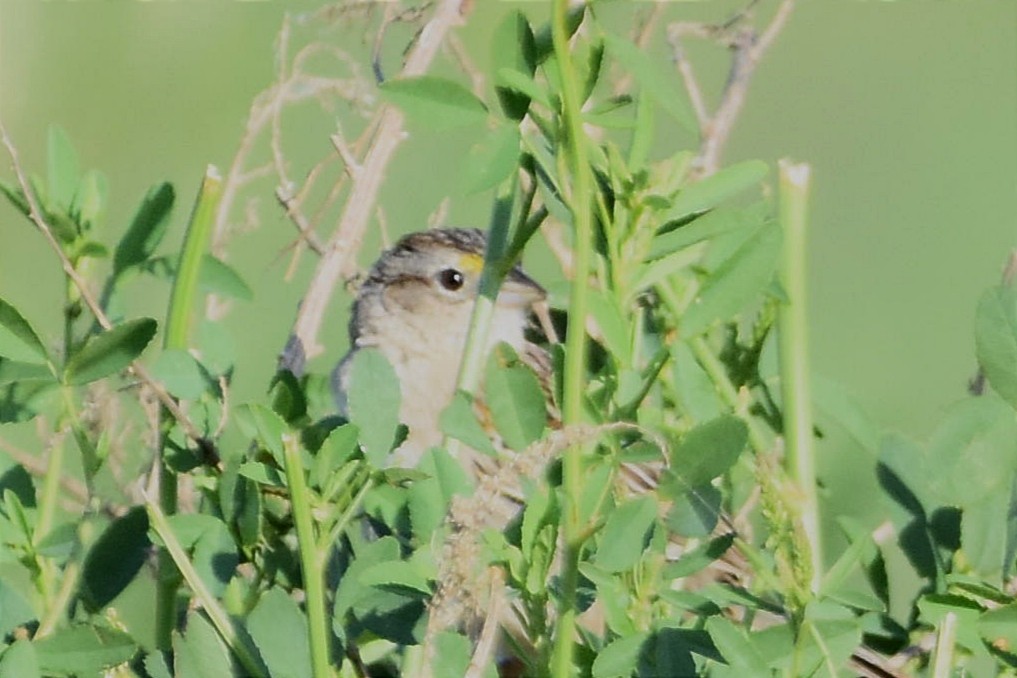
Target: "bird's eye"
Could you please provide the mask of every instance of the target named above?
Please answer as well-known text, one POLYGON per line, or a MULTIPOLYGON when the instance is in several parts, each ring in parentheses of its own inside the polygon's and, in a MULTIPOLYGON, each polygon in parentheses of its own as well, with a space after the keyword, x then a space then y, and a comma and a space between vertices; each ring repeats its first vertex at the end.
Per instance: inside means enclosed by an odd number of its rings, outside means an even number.
POLYGON ((463 285, 465 281, 462 272, 453 268, 449 268, 441 271, 438 276, 439 283, 447 290, 452 291, 458 291, 463 285))

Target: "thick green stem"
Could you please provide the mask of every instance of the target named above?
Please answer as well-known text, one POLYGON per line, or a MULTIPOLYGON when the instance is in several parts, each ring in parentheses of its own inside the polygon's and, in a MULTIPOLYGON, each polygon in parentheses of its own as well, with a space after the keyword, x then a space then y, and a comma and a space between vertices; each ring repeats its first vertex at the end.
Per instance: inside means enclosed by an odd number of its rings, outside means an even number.
MULTIPOLYGON (((564 384, 562 410, 564 426, 578 425, 582 421, 587 348, 585 326, 588 313, 588 280, 592 259, 593 180, 585 146, 586 138, 582 125, 579 77, 575 70, 569 43, 569 0, 555 0, 551 23, 554 52, 560 74, 562 107, 560 133, 565 141, 565 155, 571 180, 571 190, 568 201, 575 228, 574 251, 574 268, 569 307, 569 321, 565 345, 564 384)), ((552 655, 551 675, 557 678, 572 676, 576 625, 579 557, 583 538, 580 510, 583 452, 582 445, 574 445, 565 452, 563 459, 563 483, 564 495, 562 525, 564 540, 561 599, 552 655)))
POLYGON ((783 253, 780 277, 788 301, 778 310, 778 331, 784 432, 787 470, 800 492, 800 514, 803 532, 808 543, 812 570, 810 584, 813 593, 818 592, 822 574, 820 519, 816 489, 815 454, 811 405, 806 312, 806 274, 807 210, 810 167, 805 164, 794 165, 783 159, 779 164, 779 180, 780 194, 779 213, 783 234, 783 253))
POLYGON ((323 568, 324 558, 319 555, 313 520, 311 514, 311 498, 306 483, 304 469, 301 460, 299 444, 295 436, 289 434, 284 437, 284 463, 298 543, 309 628, 309 640, 313 674, 314 678, 327 678, 331 677, 330 656, 330 636, 326 611, 323 568))
MULTIPOLYGON (((215 212, 221 195, 222 181, 217 169, 210 165, 206 171, 185 237, 172 290, 164 337, 165 349, 186 350, 188 342, 192 311, 195 307, 201 266, 211 235, 215 212)), ((171 635, 177 619, 176 599, 178 582, 172 557, 165 549, 161 549, 158 558, 159 571, 156 606, 156 645, 163 650, 171 647, 171 635)), ((158 494, 161 510, 166 515, 176 514, 178 499, 178 485, 175 473, 162 462, 166 438, 175 421, 164 406, 161 410, 159 454, 160 460, 156 467, 159 474, 158 494)))

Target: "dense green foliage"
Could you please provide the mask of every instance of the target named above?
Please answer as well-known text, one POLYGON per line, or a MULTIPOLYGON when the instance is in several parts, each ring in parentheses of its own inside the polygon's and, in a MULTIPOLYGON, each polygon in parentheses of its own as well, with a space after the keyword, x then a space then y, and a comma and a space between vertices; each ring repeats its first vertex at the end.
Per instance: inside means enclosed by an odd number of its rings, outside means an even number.
MULTIPOLYGON (((246 275, 207 253, 208 221, 220 188, 208 174, 179 253, 165 253, 175 192, 168 184, 152 187, 119 243, 100 242, 95 228, 108 193, 99 172, 81 172, 71 142, 56 128, 50 136, 46 178, 3 184, 6 196, 54 240, 67 276, 66 295, 47 311, 63 313, 65 331, 57 346, 32 328, 35 314, 0 301, 0 419, 7 423, 39 418, 41 470, 14 466, 0 480, 0 627, 4 634, 0 677, 123 675, 161 676, 494 675, 494 654, 477 650, 480 618, 433 626, 434 613, 456 595, 486 604, 503 595, 521 611, 515 639, 530 676, 853 676, 861 665, 899 660, 909 676, 1013 671, 1017 612, 1011 581, 1017 548, 1017 297, 1009 283, 989 291, 979 306, 974 336, 987 391, 958 403, 925 444, 880 433, 837 388, 817 386, 818 436, 827 425, 847 428, 879 461, 860 501, 886 500, 887 523, 863 526, 850 516, 822 515, 824 529, 838 530, 816 572, 813 537, 802 529, 805 489, 783 460, 788 366, 777 354, 773 322, 787 308, 785 227, 766 186, 769 164, 750 160, 699 178, 693 150, 657 158, 652 142, 658 126, 697 126, 682 88, 637 46, 597 21, 596 6, 559 14, 543 27, 515 14, 497 30, 498 62, 486 102, 452 79, 430 76, 388 80, 379 90, 417 129, 466 127, 483 136, 471 158, 474 191, 498 189, 490 230, 504 246, 485 262, 490 276, 504 275, 542 225, 577 253, 569 289, 551 290, 569 345, 549 344, 565 426, 553 429, 537 379, 507 349, 480 366, 497 436, 534 465, 506 465, 505 478, 522 488, 526 506, 506 529, 495 531, 478 519, 491 489, 469 479, 446 448, 431 450, 417 469, 384 468, 385 456, 400 442, 399 397, 390 365, 369 351, 358 357, 348 421, 335 417, 324 374, 278 373, 261 402, 230 403, 229 382, 239 370, 218 320, 194 323, 205 294, 247 299, 246 275), (128 318, 123 301, 146 276, 174 288, 169 310, 128 318), (626 465, 662 466, 656 490, 634 494, 621 480, 626 465), (633 94, 614 94, 607 73, 615 68, 633 80, 633 94), (90 262, 112 258, 106 279, 89 280, 90 262), (101 289, 95 309, 78 284, 83 280, 101 289), (906 557, 907 571, 887 567, 888 552, 906 557), (141 487, 133 479, 140 469, 161 480, 141 487), (70 507, 64 488, 83 482, 70 507), (560 47, 579 27, 568 58, 560 47), (567 362, 579 347, 579 371, 567 362)), ((467 393, 461 393, 441 421, 449 439, 486 452, 489 444, 467 393)))

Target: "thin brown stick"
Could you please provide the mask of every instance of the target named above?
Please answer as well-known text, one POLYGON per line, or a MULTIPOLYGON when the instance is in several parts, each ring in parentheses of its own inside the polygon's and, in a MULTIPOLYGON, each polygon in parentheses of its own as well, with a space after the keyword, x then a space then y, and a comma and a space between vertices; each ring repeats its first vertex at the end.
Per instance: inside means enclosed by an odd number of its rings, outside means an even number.
MULTIPOLYGON (((46 460, 15 446, 2 438, 0 438, 0 450, 32 475, 39 477, 44 477, 48 470, 46 460)), ((64 497, 61 503, 67 508, 73 510, 80 510, 81 506, 87 505, 89 500, 88 491, 84 484, 77 479, 61 475, 60 484, 69 497, 64 497)), ((52 447, 53 444, 62 444, 62 441, 48 443, 46 447, 52 447)), ((56 437, 62 437, 63 432, 59 432, 56 437)))
MULTIPOLYGON (((361 164, 362 169, 354 179, 337 227, 328 242, 325 253, 319 261, 300 307, 285 349, 280 357, 280 367, 302 374, 305 360, 322 352, 318 336, 332 292, 342 276, 355 268, 355 257, 369 222, 386 169, 395 151, 405 137, 403 112, 386 104, 381 109, 379 123, 371 146, 361 164)), ((401 77, 419 76, 425 73, 451 27, 461 23, 460 8, 461 0, 443 0, 438 3, 432 16, 422 29, 406 60, 401 77)))
MULTIPOLYGON (((58 257, 65 273, 79 291, 82 299, 101 327, 106 330, 112 329, 113 325, 99 304, 84 280, 67 257, 44 218, 18 158, 18 153, 9 136, 5 125, 0 120, 0 137, 7 151, 19 185, 24 195, 29 208, 29 218, 35 224, 58 257)), ((139 361, 133 361, 128 369, 141 381, 149 387, 174 418, 179 422, 187 436, 193 440, 201 440, 203 436, 164 387, 152 377, 139 361)))

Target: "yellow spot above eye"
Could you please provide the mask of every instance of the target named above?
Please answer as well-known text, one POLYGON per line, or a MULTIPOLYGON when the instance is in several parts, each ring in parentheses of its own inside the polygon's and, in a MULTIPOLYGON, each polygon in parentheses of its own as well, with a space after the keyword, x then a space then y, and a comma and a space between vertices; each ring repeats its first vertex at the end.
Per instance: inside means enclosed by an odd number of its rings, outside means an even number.
POLYGON ((464 272, 479 274, 483 267, 484 260, 482 255, 471 253, 461 255, 459 259, 459 268, 464 272))

